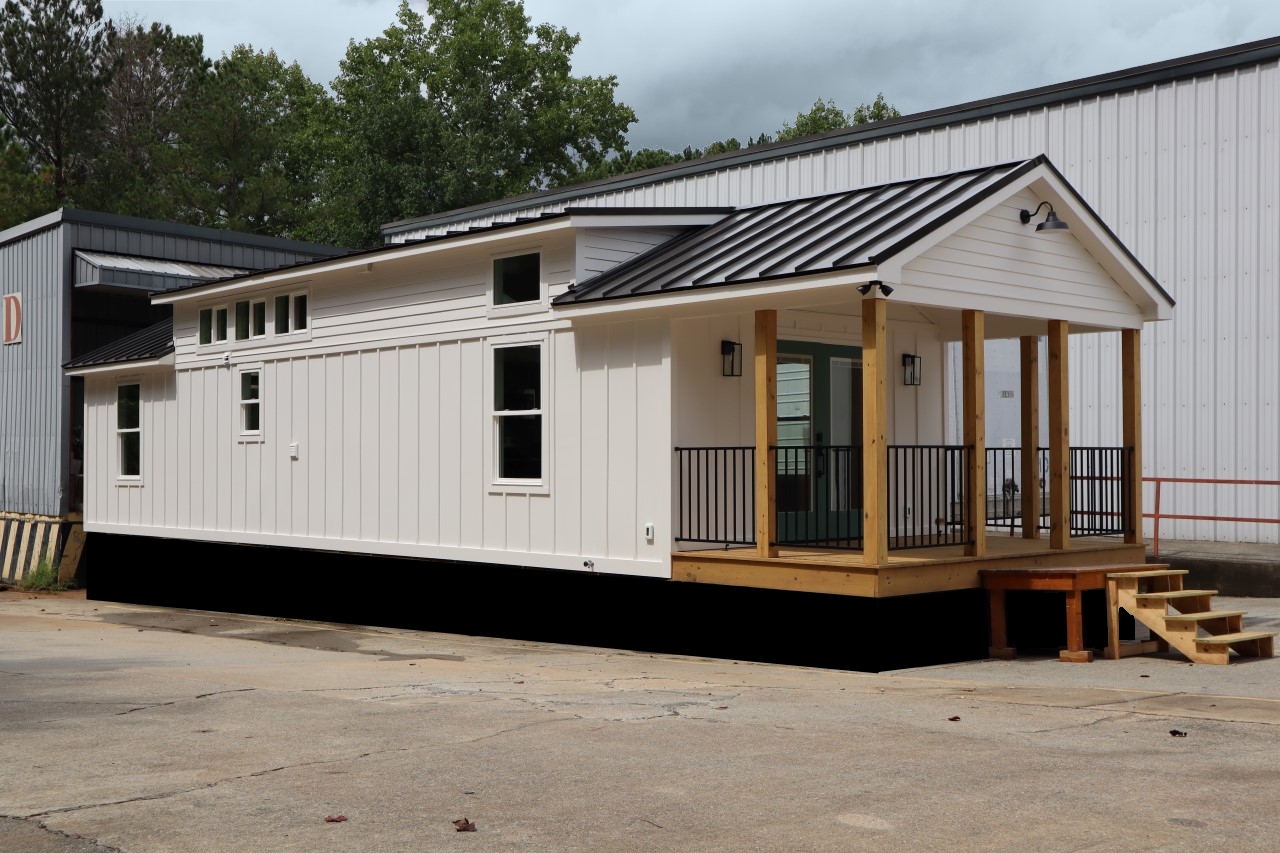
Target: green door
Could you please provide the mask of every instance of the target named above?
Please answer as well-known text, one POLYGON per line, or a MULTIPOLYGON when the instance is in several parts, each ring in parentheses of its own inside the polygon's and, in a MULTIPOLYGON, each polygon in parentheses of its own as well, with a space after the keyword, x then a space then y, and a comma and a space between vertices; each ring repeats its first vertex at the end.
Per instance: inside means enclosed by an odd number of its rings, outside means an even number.
POLYGON ((777 522, 779 543, 839 547, 858 547, 861 539, 861 352, 859 348, 780 340, 778 362, 777 522))

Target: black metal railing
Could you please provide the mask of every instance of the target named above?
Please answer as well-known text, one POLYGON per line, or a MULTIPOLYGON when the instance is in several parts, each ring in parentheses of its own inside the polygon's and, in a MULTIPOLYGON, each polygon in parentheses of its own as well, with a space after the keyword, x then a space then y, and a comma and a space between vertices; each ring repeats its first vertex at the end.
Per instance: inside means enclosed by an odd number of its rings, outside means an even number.
POLYGON ((776 468, 776 545, 799 545, 848 550, 862 549, 862 448, 858 446, 830 445, 789 445, 772 447, 776 468))
POLYGON ((1070 452, 1070 530, 1071 536, 1120 535, 1132 531, 1131 510, 1127 505, 1125 484, 1131 475, 1132 450, 1124 447, 1071 447, 1070 452))
POLYGON ((898 550, 968 543, 970 539, 966 513, 965 488, 969 448, 962 446, 934 445, 911 445, 888 447, 888 465, 889 549, 898 550))
POLYGON ((987 448, 987 528, 1008 529, 1011 536, 1022 527, 1023 502, 1035 494, 1032 490, 1039 488, 1040 495, 1040 515, 1038 525, 1039 529, 1049 529, 1048 448, 1039 448, 1037 454, 1037 475, 1030 484, 1022 478, 1022 448, 987 448))
POLYGON ((755 543, 755 447, 676 447, 677 487, 676 542, 702 542, 729 545, 750 545, 755 543))

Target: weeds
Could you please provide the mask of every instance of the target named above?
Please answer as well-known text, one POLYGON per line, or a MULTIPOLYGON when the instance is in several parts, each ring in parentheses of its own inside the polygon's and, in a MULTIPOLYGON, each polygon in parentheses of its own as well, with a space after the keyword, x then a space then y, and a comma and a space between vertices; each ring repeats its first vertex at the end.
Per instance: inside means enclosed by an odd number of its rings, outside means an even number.
POLYGON ((47 559, 42 559, 35 568, 26 575, 19 584, 23 590, 32 591, 46 591, 50 592, 61 591, 69 588, 69 584, 60 582, 57 571, 47 559))

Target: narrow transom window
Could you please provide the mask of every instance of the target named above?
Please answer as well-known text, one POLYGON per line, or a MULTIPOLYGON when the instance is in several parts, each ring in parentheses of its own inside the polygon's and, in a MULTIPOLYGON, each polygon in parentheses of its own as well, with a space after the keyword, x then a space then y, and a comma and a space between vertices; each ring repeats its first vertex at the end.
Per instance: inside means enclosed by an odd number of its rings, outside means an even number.
POLYGON ((235 340, 240 341, 249 339, 250 315, 250 304, 247 300, 235 303, 235 340))
POLYGON ((260 407, 261 403, 260 370, 245 370, 240 373, 240 393, 239 397, 240 419, 240 431, 242 435, 258 435, 261 431, 260 407))
POLYGON ((199 310, 199 344, 203 345, 207 345, 212 342, 213 324, 213 309, 209 308, 199 310))
POLYGON ((214 342, 224 342, 227 340, 228 326, 228 309, 224 307, 222 308, 217 308, 214 313, 214 342))
POLYGON ((290 310, 291 300, 288 295, 275 296, 274 303, 274 330, 277 335, 289 333, 291 331, 290 318, 290 310))
POLYGON ((308 297, 306 293, 301 293, 293 295, 293 328, 298 331, 306 330, 308 327, 308 297))
POLYGON ((542 449, 543 416, 541 386, 541 345, 535 344, 494 348, 494 412, 497 449, 497 477, 506 480, 536 480, 541 478, 543 470, 542 449))
POLYGON ((119 476, 123 478, 135 478, 140 476, 141 442, 140 415, 140 383, 118 385, 117 408, 117 436, 119 467, 119 476))
POLYGON ((538 253, 494 259, 493 277, 494 281, 494 290, 493 301, 495 306, 531 302, 535 302, 541 299, 541 280, 540 257, 538 253))
POLYGON ((263 299, 262 301, 255 301, 251 303, 251 324, 250 337, 256 338, 266 336, 266 303, 263 299))

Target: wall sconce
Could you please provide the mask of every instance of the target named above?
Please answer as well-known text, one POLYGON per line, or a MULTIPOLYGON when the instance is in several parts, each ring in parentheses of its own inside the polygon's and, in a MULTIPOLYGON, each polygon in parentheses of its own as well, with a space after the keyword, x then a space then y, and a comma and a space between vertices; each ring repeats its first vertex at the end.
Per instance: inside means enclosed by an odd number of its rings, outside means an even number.
POLYGON ((919 386, 921 383, 921 356, 908 353, 904 353, 902 357, 903 373, 903 381, 905 386, 919 386))
POLYGON ((1023 224, 1028 224, 1033 217, 1038 214, 1042 207, 1049 207, 1045 220, 1036 226, 1036 232, 1048 230, 1069 230, 1069 225, 1057 217, 1051 204, 1046 201, 1039 204, 1033 213, 1026 210, 1020 210, 1020 219, 1023 224))
POLYGON ((740 377, 742 373, 742 361, 743 343, 728 340, 721 340, 722 376, 729 377, 740 377))

